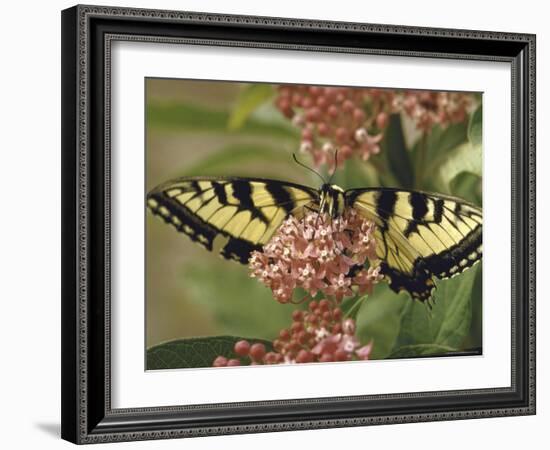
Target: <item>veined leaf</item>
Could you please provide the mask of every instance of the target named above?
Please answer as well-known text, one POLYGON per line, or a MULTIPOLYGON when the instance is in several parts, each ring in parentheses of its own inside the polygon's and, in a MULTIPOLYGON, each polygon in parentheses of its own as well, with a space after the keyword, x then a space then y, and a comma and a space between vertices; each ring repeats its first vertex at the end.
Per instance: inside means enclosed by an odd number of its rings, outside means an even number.
POLYGON ((389 355, 388 359, 400 358, 410 358, 422 356, 430 356, 443 355, 447 354, 451 352, 456 352, 456 349, 451 347, 435 344, 418 344, 416 345, 410 345, 402 346, 393 352, 389 355))
POLYGON ((446 303, 446 307, 434 340, 435 344, 457 347, 461 344, 465 337, 469 333, 472 313, 472 290, 478 267, 471 269, 460 275, 443 283, 438 287, 439 293, 435 297, 436 302, 446 303))
POLYGON ((405 306, 410 300, 405 293, 395 294, 386 283, 379 283, 375 288, 373 294, 368 296, 363 302, 356 318, 357 334, 362 344, 366 344, 372 340, 374 344, 371 359, 381 359, 387 357, 391 352, 395 344, 400 328, 402 311, 405 306))
POLYGON ((460 346, 470 329, 472 313, 473 284, 478 268, 474 267, 461 274, 450 279, 436 281, 437 288, 434 294, 434 307, 430 310, 425 304, 418 302, 411 302, 403 309, 400 332, 396 343, 395 350, 405 345, 434 344, 456 348, 460 346))
POLYGON ((272 346, 271 342, 259 339, 244 338, 232 336, 215 336, 211 337, 201 337, 175 340, 159 344, 148 349, 146 364, 147 370, 190 368, 211 367, 213 362, 217 356, 223 356, 229 359, 235 358, 240 360, 242 366, 251 364, 248 358, 240 358, 234 351, 234 346, 237 341, 245 339, 252 344, 259 342, 265 345, 267 351, 272 351, 272 346))

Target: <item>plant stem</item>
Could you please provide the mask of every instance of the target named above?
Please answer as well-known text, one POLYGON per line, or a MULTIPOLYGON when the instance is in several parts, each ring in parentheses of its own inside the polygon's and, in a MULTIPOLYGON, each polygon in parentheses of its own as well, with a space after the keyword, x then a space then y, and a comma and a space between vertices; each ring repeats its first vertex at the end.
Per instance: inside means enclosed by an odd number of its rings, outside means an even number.
POLYGON ((362 301, 365 297, 364 295, 363 297, 359 297, 357 300, 349 309, 344 315, 345 319, 347 316, 355 319, 356 312, 353 317, 351 317, 352 312, 358 308, 362 302, 362 301))

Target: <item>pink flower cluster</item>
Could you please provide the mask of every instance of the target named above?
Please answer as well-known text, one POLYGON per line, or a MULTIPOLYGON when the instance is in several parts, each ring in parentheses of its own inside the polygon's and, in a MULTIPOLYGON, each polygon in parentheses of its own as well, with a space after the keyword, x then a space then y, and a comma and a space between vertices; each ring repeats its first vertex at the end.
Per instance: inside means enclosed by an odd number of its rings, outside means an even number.
POLYGON ((249 361, 251 365, 308 363, 359 360, 368 360, 372 349, 372 342, 362 346, 355 334, 356 328, 355 320, 348 318, 344 318, 341 309, 328 299, 324 299, 318 302, 313 300, 309 303, 307 311, 295 310, 292 317, 293 321, 290 327, 280 331, 278 338, 273 341, 273 351, 267 352, 264 344, 258 343, 251 344, 245 340, 238 341, 234 347, 235 354, 242 359, 219 356, 213 361, 213 366, 217 367, 241 365, 241 359, 249 361))
POLYGON ((302 128, 301 151, 312 155, 316 167, 324 164, 333 169, 335 162, 335 149, 338 148, 338 167, 355 153, 362 159, 366 160, 372 155, 380 152, 379 143, 383 136, 380 131, 387 126, 391 103, 385 97, 390 91, 375 89, 289 85, 279 86, 278 96, 275 103, 279 110, 296 125, 302 128), (369 104, 368 116, 365 110, 366 100, 369 104), (373 134, 366 130, 378 130, 373 134))
POLYGON ((471 94, 456 92, 413 91, 405 91, 395 96, 393 100, 393 111, 402 111, 414 120, 417 128, 425 132, 429 132, 434 125, 438 124, 444 127, 454 123, 459 123, 465 120, 469 111, 473 105, 473 98, 471 94))
POLYGON ((325 215, 310 211, 299 220, 291 215, 283 223, 268 243, 263 247, 263 251, 252 252, 249 262, 251 276, 258 279, 272 290, 275 298, 282 303, 290 303, 295 288, 299 287, 305 289, 312 297, 321 292, 340 301, 344 296, 354 296, 353 287, 360 293, 371 292, 373 287, 382 277, 376 264, 376 245, 374 237, 374 224, 360 215, 353 209, 348 209, 343 215, 332 219, 325 215), (369 261, 369 268, 364 267, 369 261))
POLYGON ((467 93, 364 88, 309 86, 299 85, 280 85, 275 102, 277 108, 297 126, 301 128, 301 139, 300 150, 311 155, 316 167, 325 165, 331 170, 354 155, 365 161, 380 152, 380 144, 389 121, 389 114, 403 112, 414 120, 417 128, 427 133, 434 125, 439 124, 444 127, 449 124, 463 121, 474 102, 473 96, 467 93), (338 148, 338 161, 335 161, 335 152, 338 148))

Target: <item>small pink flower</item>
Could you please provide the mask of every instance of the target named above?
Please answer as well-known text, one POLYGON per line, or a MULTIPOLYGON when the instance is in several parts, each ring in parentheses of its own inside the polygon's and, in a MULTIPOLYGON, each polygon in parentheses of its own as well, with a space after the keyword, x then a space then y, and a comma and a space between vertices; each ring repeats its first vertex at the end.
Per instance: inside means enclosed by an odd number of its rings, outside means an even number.
POLYGON ((372 136, 367 134, 364 140, 361 144, 359 151, 359 155, 364 162, 369 159, 371 155, 375 155, 380 153, 380 143, 384 136, 381 132, 379 134, 372 136))
POLYGON ((319 355, 329 353, 334 353, 339 347, 341 341, 342 335, 340 334, 333 334, 335 335, 330 335, 324 338, 312 349, 312 353, 319 355))
POLYGON ((348 335, 343 335, 340 340, 339 346, 339 350, 343 351, 349 354, 350 354, 354 353, 356 349, 359 345, 359 341, 357 337, 348 335))
POLYGON ((353 283, 357 285, 359 289, 359 293, 364 294, 365 292, 371 295, 375 284, 382 280, 384 278, 380 273, 380 267, 374 268, 370 267, 367 269, 363 269, 358 273, 357 273, 353 279, 353 283))
POLYGON ((288 303, 291 299, 293 291, 293 286, 283 283, 272 283, 271 288, 276 299, 278 301, 281 303, 288 303))
POLYGON ((338 301, 342 300, 345 296, 353 296, 353 292, 351 288, 351 278, 347 276, 343 273, 333 274, 329 275, 329 284, 325 292, 328 296, 334 296, 338 301))
POLYGON ((373 345, 373 340, 366 345, 356 350, 356 354, 359 359, 362 360, 368 360, 372 351, 373 345))

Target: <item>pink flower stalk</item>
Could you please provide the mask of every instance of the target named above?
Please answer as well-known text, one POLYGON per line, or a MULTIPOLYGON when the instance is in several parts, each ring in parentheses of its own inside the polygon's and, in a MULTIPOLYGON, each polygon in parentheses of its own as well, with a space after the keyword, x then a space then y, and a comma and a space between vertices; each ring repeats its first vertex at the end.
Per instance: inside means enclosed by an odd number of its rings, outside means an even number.
POLYGON ((320 292, 339 301, 343 298, 355 295, 354 290, 360 293, 371 292, 375 284, 382 279, 376 254, 376 243, 374 237, 374 224, 352 209, 348 209, 342 216, 332 219, 325 215, 310 211, 301 220, 291 215, 283 223, 262 251, 253 252, 249 261, 251 276, 256 278, 272 290, 275 299, 282 303, 290 302, 295 288, 300 287, 307 291, 312 297, 320 292), (367 262, 369 267, 364 267, 367 262))
POLYGON ((250 344, 247 340, 238 341, 234 347, 234 354, 242 359, 219 356, 213 362, 213 367, 235 366, 248 361, 251 365, 274 364, 290 364, 360 360, 368 360, 372 350, 372 341, 362 347, 356 335, 356 325, 354 320, 350 318, 343 318, 342 310, 333 302, 327 299, 319 301, 310 301, 307 311, 295 310, 292 317, 293 321, 290 327, 280 331, 278 338, 272 342, 273 350, 268 352, 265 345, 261 343, 250 344))
POLYGON ((405 91, 395 96, 393 103, 393 111, 398 112, 403 111, 406 115, 413 119, 417 128, 425 132, 430 132, 431 128, 438 124, 443 127, 464 121, 474 104, 474 100, 472 95, 467 93, 453 92, 419 91, 412 90, 410 91, 405 91))
POLYGON ((413 119, 417 128, 428 134, 436 123, 443 127, 463 121, 474 105, 474 97, 469 93, 362 88, 308 86, 298 85, 280 85, 275 103, 277 107, 285 117, 291 119, 293 124, 301 129, 300 152, 310 154, 316 167, 324 165, 330 170, 340 166, 348 159, 355 155, 365 161, 380 152, 380 144, 389 121, 389 115, 393 113, 403 113, 413 119), (335 161, 335 152, 338 148, 338 161, 335 161))
POLYGON ((275 102, 278 109, 298 127, 302 128, 302 134, 300 150, 311 155, 316 166, 327 165, 331 170, 340 165, 355 154, 366 160, 373 154, 377 154, 380 150, 378 143, 383 137, 382 130, 388 125, 388 114, 391 110, 393 91, 389 90, 357 88, 290 85, 279 86, 278 96, 275 102), (370 130, 369 139, 358 138, 358 130, 370 130), (335 152, 338 148, 338 161, 335 161, 335 152), (368 104, 368 114, 364 106, 368 104))

